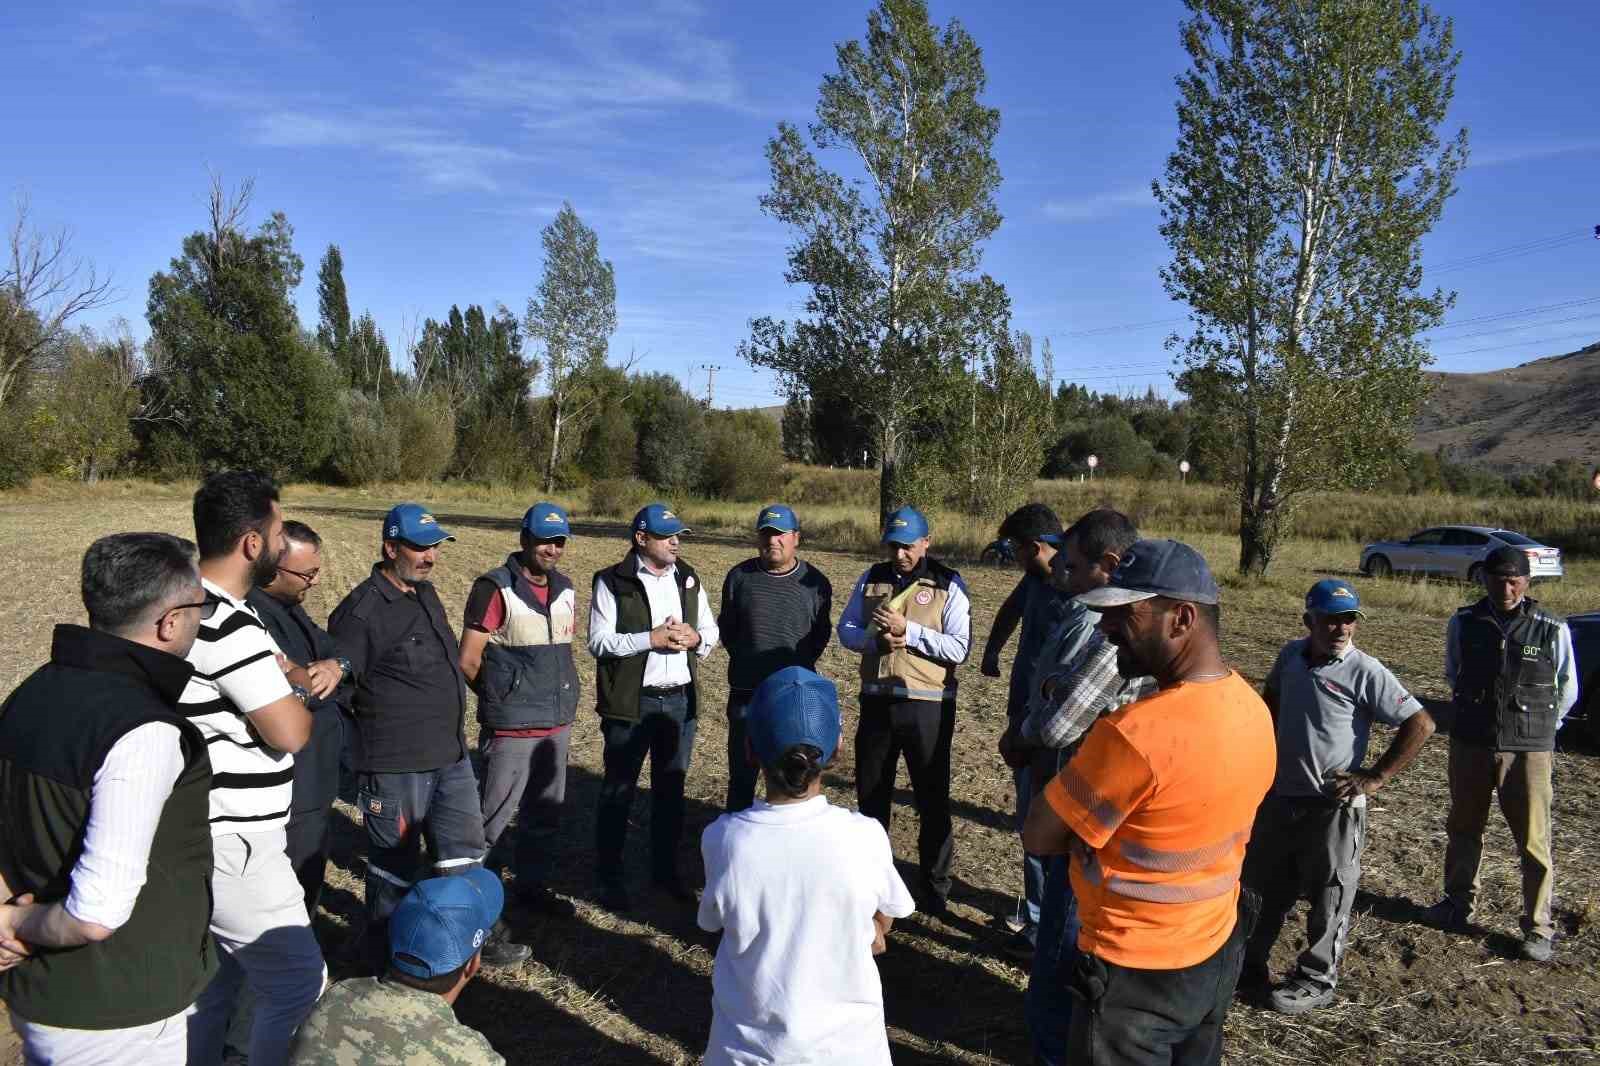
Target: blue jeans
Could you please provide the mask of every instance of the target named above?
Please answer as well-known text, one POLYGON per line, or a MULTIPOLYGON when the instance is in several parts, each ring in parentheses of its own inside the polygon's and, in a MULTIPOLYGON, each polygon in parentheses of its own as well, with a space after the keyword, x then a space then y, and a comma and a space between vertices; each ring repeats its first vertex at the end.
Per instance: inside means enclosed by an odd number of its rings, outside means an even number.
POLYGON ((620 884, 623 880, 623 854, 629 815, 645 759, 651 762, 651 870, 656 881, 677 880, 677 850, 682 834, 684 819, 684 787, 694 742, 696 719, 689 717, 686 688, 663 696, 646 692, 640 696, 640 719, 636 722, 615 718, 602 718, 604 776, 600 792, 596 824, 598 875, 603 884, 620 884))
POLYGON ((727 704, 728 724, 728 738, 727 749, 729 782, 727 792, 726 811, 732 813, 747 809, 753 805, 760 769, 752 765, 746 755, 746 740, 747 734, 745 717, 751 698, 749 693, 731 693, 727 704))
MULTIPOLYGON (((1024 920, 1025 930, 1030 936, 1034 936, 1040 921, 1041 901, 1045 878, 1045 861, 1043 857, 1023 852, 1023 913, 1018 915, 1024 920)), ((1033 796, 1033 774, 1031 766, 1013 769, 1016 814, 1015 827, 1020 836, 1033 796)))
POLYGON ((365 880, 368 919, 375 926, 385 922, 415 881, 425 877, 458 874, 482 861, 486 848, 478 786, 470 760, 463 758, 433 771, 358 773, 358 799, 369 841, 367 875, 365 880), (433 871, 425 871, 418 846, 425 840, 433 871))
POLYGON ((1077 962, 1079 925, 1076 901, 1069 880, 1069 858, 1064 855, 1043 857, 1044 877, 1035 951, 1025 1001, 1025 1013, 1034 1051, 1034 1062, 1040 1066, 1059 1066, 1067 1061, 1067 1039, 1073 1007, 1070 980, 1077 962))

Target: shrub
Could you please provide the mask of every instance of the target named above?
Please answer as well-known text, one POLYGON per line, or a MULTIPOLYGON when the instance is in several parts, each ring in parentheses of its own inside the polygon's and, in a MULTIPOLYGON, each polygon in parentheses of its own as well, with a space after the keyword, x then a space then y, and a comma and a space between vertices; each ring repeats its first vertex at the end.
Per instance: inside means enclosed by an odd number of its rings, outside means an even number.
POLYGON ((539 481, 542 472, 537 457, 531 447, 526 419, 502 413, 472 419, 461 432, 454 464, 454 473, 469 479, 523 488, 539 481))
POLYGON ((396 435, 397 477, 407 481, 439 481, 451 462, 455 452, 456 432, 454 415, 446 398, 438 393, 398 393, 384 403, 384 417, 396 435))
POLYGON ((775 482, 775 474, 782 469, 783 457, 779 427, 765 415, 752 411, 713 412, 706 420, 706 443, 701 492, 712 498, 745 501, 763 497, 771 492, 775 482))
POLYGON ((633 474, 637 444, 637 435, 628 413, 621 404, 607 403, 588 426, 582 443, 578 464, 587 475, 597 480, 627 478, 633 474))
POLYGON ((396 478, 399 474, 397 435, 386 419, 383 407, 378 401, 360 392, 346 390, 340 397, 334 446, 327 465, 332 477, 343 484, 357 486, 396 478))
POLYGON ((652 487, 635 477, 600 479, 589 486, 589 511, 597 517, 619 517, 625 520, 630 518, 642 507, 655 497, 652 487))

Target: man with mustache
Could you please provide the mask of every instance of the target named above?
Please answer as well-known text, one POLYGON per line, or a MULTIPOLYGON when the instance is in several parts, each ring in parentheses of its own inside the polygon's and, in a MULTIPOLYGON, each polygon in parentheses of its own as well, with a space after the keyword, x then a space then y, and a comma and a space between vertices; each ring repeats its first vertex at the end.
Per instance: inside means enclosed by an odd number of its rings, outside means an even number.
MULTIPOLYGON (((399 901, 424 874, 418 848, 425 836, 434 876, 456 875, 482 864, 485 836, 477 783, 464 735, 465 681, 459 662, 460 648, 431 579, 442 542, 454 540, 420 504, 404 502, 389 511, 382 528, 381 557, 366 580, 356 586, 330 615, 329 632, 351 663, 352 709, 361 740, 357 772, 358 804, 369 839, 366 881, 367 949, 380 969, 388 947, 387 922, 399 901)), ((509 942, 503 924, 498 923, 483 950, 484 965, 513 966, 530 956, 528 947, 509 942)))

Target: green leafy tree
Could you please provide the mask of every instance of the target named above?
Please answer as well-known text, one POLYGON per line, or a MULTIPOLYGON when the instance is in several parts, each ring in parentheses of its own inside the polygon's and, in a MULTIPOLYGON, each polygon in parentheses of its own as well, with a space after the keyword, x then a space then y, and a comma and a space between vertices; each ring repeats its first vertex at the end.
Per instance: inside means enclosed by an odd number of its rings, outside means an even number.
POLYGON ((173 413, 206 466, 256 467, 292 477, 316 468, 332 448, 340 386, 338 371, 301 328, 290 296, 300 279, 302 261, 292 248, 293 229, 281 213, 272 214, 251 236, 240 229, 252 189, 248 183, 231 195, 214 179, 210 201, 210 227, 183 240, 182 254, 150 280, 147 314, 160 363, 153 368, 164 382, 173 413))
POLYGON ((86 330, 69 343, 66 358, 55 383, 50 408, 58 423, 53 445, 62 465, 84 482, 93 483, 116 468, 132 452, 136 442, 129 423, 139 412, 141 397, 138 382, 143 369, 138 350, 123 321, 116 333, 103 339, 86 330))
POLYGON ((369 312, 364 312, 353 324, 346 348, 346 363, 352 387, 362 393, 379 399, 396 384, 396 376, 392 365, 390 349, 386 339, 369 312))
POLYGON ((554 220, 540 233, 544 252, 543 274, 536 293, 529 299, 525 321, 526 334, 542 343, 550 428, 544 483, 545 491, 553 490, 564 449, 571 450, 574 439, 582 440, 582 426, 602 394, 593 387, 594 379, 605 366, 610 338, 617 327, 615 281, 612 264, 599 256, 597 233, 582 221, 570 203, 564 203, 554 220))
POLYGON ((979 47, 957 21, 936 29, 922 0, 883 0, 868 16, 866 39, 837 46, 837 72, 824 77, 810 137, 817 151, 835 151, 865 172, 861 182, 823 166, 794 126, 783 122, 766 148, 773 184, 761 202, 765 211, 797 232, 788 255, 787 281, 809 287, 805 318, 794 323, 757 318, 740 354, 754 365, 771 368, 815 398, 848 397, 870 426, 880 472, 880 510, 904 502, 920 424, 935 423, 957 398, 971 338, 993 330, 1007 310, 1002 287, 977 273, 983 243, 1001 223, 993 197, 1001 179, 992 149, 1000 114, 980 101, 987 82, 979 47))
POLYGON ((343 271, 342 254, 337 245, 329 244, 319 266, 318 279, 319 322, 316 339, 352 380, 349 345, 352 329, 351 317, 343 271))
POLYGON ((815 450, 812 433, 809 397, 797 390, 791 392, 784 405, 780 427, 783 455, 787 460, 798 463, 812 463, 815 459, 815 450))
POLYGON ((986 353, 971 383, 972 409, 970 432, 957 438, 961 443, 952 469, 966 469, 966 483, 957 495, 959 505, 969 514, 993 518, 1007 513, 1024 499, 1041 471, 1052 434, 1050 381, 1051 359, 1048 341, 1044 345, 1045 371, 1041 378, 1033 362, 1031 338, 1025 333, 1002 338, 986 353))
POLYGON ((635 376, 624 404, 636 430, 638 445, 636 466, 641 478, 662 492, 680 494, 693 493, 699 486, 706 445, 706 412, 700 401, 688 395, 676 378, 666 374, 653 373, 635 376))
POLYGON ((700 491, 708 497, 730 500, 753 500, 770 494, 784 459, 779 426, 759 410, 712 411, 706 417, 706 444, 700 491))
POLYGON ((1440 321, 1454 295, 1421 290, 1420 240, 1438 219, 1466 156, 1465 131, 1442 143, 1437 131, 1450 104, 1458 61, 1450 23, 1416 0, 1185 0, 1192 14, 1181 30, 1192 67, 1178 79, 1179 141, 1154 189, 1173 259, 1162 275, 1168 294, 1189 304, 1194 332, 1174 340, 1188 367, 1179 382, 1227 446, 1224 468, 1240 488, 1240 571, 1256 575, 1267 569, 1299 495, 1313 488, 1369 485, 1382 478, 1409 438, 1429 359, 1417 336, 1440 321))

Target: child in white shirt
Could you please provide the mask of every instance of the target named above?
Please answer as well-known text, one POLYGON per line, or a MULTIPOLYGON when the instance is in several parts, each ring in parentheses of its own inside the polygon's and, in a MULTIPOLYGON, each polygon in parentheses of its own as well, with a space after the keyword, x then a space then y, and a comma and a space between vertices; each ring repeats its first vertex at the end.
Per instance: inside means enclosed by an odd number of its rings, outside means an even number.
POLYGON ((746 715, 750 749, 763 767, 767 798, 746 810, 722 816, 704 831, 702 847, 707 880, 697 919, 704 930, 723 932, 713 971, 713 1019, 705 1066, 817 1063, 876 1066, 890 1062, 880 979, 872 956, 883 951, 891 921, 914 913, 913 899, 896 871, 887 835, 876 820, 831 805, 821 793, 820 774, 837 749, 841 728, 835 685, 797 665, 775 673, 758 687, 746 715))

